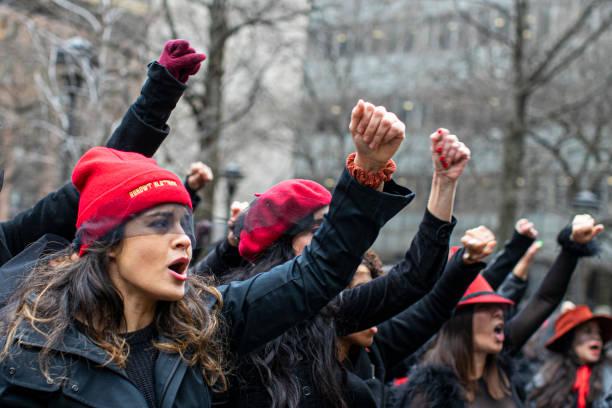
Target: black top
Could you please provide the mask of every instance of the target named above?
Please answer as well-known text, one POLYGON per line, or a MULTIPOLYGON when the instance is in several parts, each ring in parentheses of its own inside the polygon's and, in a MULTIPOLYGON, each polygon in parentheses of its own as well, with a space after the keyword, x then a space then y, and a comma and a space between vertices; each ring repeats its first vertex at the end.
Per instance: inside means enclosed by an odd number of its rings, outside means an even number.
MULTIPOLYGON (((126 363, 125 372, 127 376, 143 395, 146 399, 147 405, 151 408, 155 408, 155 363, 159 354, 159 350, 153 346, 153 341, 157 335, 154 323, 140 330, 124 334, 125 339, 129 347, 129 352, 126 363)), ((76 319, 73 326, 80 332, 86 335, 86 327, 76 319)))
POLYGON ((129 346, 129 353, 126 365, 126 373, 128 377, 145 397, 147 403, 151 408, 155 407, 155 363, 159 354, 159 350, 153 346, 153 341, 157 334, 154 323, 142 329, 127 334, 125 338, 129 346))

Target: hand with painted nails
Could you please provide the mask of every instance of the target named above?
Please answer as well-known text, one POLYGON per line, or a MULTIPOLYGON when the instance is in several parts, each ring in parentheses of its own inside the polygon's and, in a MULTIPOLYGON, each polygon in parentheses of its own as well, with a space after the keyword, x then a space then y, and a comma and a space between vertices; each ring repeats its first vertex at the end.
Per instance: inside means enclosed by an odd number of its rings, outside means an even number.
POLYGON ((457 136, 450 133, 447 129, 441 128, 430 135, 432 158, 435 174, 443 177, 451 181, 457 181, 470 159, 471 155, 470 149, 463 143, 458 140, 457 136))
POLYGON ((495 239, 495 235, 485 226, 479 226, 479 227, 467 230, 461 240, 461 242, 464 247, 463 262, 466 264, 473 264, 481 261, 493 252, 497 243, 495 239))
POLYGON ((572 231, 570 237, 571 240, 579 244, 586 244, 593 240, 594 238, 604 230, 604 226, 601 224, 596 225, 593 217, 588 214, 580 214, 575 216, 572 222, 572 231))
POLYGON ((534 239, 538 237, 538 232, 535 228, 534 224, 528 220, 523 218, 523 219, 518 220, 515 226, 516 231, 521 235, 534 239))
POLYGON ((349 126, 357 153, 355 160, 355 164, 368 171, 377 171, 383 169, 397 151, 402 142, 405 138, 405 124, 399 120, 395 114, 386 111, 384 107, 380 106, 376 106, 360 99, 353 109, 351 115, 351 120, 349 126))
POLYGON ((193 191, 198 191, 206 185, 206 184, 214 179, 213 171, 208 166, 201 162, 196 162, 191 164, 189 173, 187 177, 187 183, 193 191))

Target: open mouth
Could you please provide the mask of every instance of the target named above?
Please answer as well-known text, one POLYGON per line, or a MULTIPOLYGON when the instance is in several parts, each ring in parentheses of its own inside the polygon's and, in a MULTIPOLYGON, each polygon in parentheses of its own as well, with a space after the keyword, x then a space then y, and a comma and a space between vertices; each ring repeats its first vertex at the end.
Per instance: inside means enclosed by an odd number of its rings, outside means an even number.
POLYGON ((504 324, 505 323, 501 322, 496 325, 495 325, 493 330, 496 341, 500 343, 503 343, 505 339, 504 328, 504 324))
POLYGON ((183 281, 187 279, 187 271, 189 263, 189 258, 184 257, 174 260, 168 267, 169 272, 177 279, 183 281))
POLYGON ((590 345, 589 348, 591 351, 595 351, 600 352, 601 350, 601 345, 597 343, 594 343, 590 345))

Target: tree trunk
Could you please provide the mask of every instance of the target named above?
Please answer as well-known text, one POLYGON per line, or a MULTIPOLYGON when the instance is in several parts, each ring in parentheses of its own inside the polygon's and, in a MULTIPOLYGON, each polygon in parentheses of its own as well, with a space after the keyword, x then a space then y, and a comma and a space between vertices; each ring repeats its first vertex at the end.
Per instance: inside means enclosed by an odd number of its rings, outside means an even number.
POLYGON ((525 17, 528 13, 528 0, 514 0, 515 20, 514 45, 512 51, 512 63, 514 72, 513 85, 513 109, 511 118, 504 136, 502 149, 503 161, 501 180, 501 200, 498 215, 497 237, 502 240, 510 239, 516 219, 520 196, 520 187, 517 182, 519 178, 524 177, 523 159, 525 155, 526 137, 526 117, 530 92, 526 82, 524 70, 524 42, 523 33, 525 29, 525 17))
POLYGON ((212 221, 216 186, 221 174, 220 151, 219 140, 221 136, 221 125, 223 118, 223 91, 224 69, 225 45, 227 40, 226 35, 228 29, 227 12, 227 0, 214 0, 209 7, 211 23, 209 30, 210 42, 211 46, 207 61, 207 69, 204 80, 206 92, 201 103, 203 108, 197 120, 198 131, 200 135, 199 144, 206 163, 211 169, 215 176, 214 181, 203 190, 204 197, 201 216, 212 221))
POLYGON ((8 220, 11 216, 11 203, 12 181, 15 168, 15 163, 13 158, 14 138, 13 129, 8 125, 2 132, 2 144, 1 142, 3 160, 4 180, 4 184, 1 190, 0 197, 0 220, 8 220))

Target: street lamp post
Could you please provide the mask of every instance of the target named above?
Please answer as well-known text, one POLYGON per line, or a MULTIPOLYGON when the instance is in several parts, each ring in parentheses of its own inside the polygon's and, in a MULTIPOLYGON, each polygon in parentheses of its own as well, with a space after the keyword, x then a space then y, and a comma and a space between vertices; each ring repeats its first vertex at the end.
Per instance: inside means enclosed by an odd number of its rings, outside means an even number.
MULTIPOLYGON (((580 303, 585 303, 592 298, 587 300, 588 294, 591 291, 588 284, 591 280, 590 274, 593 273, 589 267, 587 259, 582 259, 578 264, 575 276, 577 276, 576 283, 574 286, 573 295, 574 300, 580 303)), ((580 190, 574 197, 571 204, 572 209, 578 214, 586 213, 594 215, 598 213, 600 206, 600 201, 597 194, 589 190, 580 190)))
MULTIPOLYGON (((74 37, 66 41, 56 50, 56 64, 60 69, 59 76, 62 82, 63 90, 67 98, 67 126, 66 131, 68 138, 74 138, 77 132, 77 125, 75 116, 77 104, 77 98, 85 80, 84 76, 82 72, 83 61, 86 61, 86 65, 89 67, 94 60, 93 55, 93 47, 90 42, 80 37, 74 37)), ((70 177, 73 164, 71 160, 65 160, 62 172, 63 179, 66 179, 70 177)), ((71 157, 70 144, 65 145, 67 157, 71 157)))
POLYGON ((229 215, 229 210, 235 193, 239 182, 244 176, 238 163, 231 162, 226 165, 222 175, 226 180, 227 191, 226 196, 226 206, 225 210, 229 215))
POLYGON ((578 212, 583 213, 597 213, 599 209, 600 205, 600 201, 597 195, 593 192, 589 190, 582 190, 577 193, 574 197, 572 204, 572 208, 578 212))

